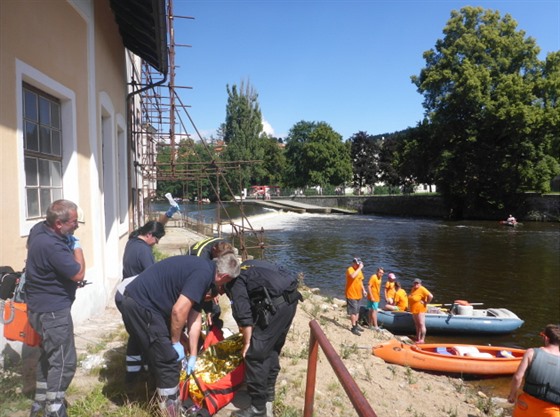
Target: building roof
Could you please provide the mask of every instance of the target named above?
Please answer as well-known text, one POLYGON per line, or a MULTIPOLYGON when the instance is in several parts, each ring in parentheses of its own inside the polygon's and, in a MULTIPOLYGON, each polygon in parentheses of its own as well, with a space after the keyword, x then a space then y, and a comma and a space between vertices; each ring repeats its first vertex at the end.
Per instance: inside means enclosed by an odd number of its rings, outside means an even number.
POLYGON ((158 71, 163 74, 167 74, 168 70, 167 35, 165 0, 110 0, 110 4, 114 14, 125 47, 141 58, 158 71))

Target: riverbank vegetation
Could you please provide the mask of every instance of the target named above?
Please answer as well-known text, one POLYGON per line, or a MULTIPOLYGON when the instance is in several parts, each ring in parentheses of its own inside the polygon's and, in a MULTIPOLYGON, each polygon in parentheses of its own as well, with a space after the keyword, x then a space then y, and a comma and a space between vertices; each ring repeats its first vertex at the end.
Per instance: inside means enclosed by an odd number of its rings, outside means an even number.
POLYGON ((205 175, 199 178, 195 187, 182 180, 158 182, 159 193, 171 192, 181 198, 229 198, 254 184, 272 184, 291 189, 314 187, 339 193, 349 187, 359 190, 386 187, 388 191, 410 193, 420 184, 433 185, 444 198, 450 212, 460 219, 465 209, 503 214, 505 210, 522 206, 526 192, 547 193, 560 171, 560 88, 560 52, 551 52, 542 58, 536 40, 517 27, 514 17, 478 7, 466 7, 452 12, 443 32, 443 38, 434 40, 435 46, 423 54, 426 66, 410 78, 424 99, 425 117, 414 126, 400 131, 373 135, 356 128, 356 133, 345 139, 325 121, 297 121, 284 139, 264 134, 257 90, 248 83, 227 87, 226 118, 218 134, 205 142, 183 141, 178 155, 161 152, 158 157, 164 163, 173 158, 175 169, 184 164, 206 164, 205 175))

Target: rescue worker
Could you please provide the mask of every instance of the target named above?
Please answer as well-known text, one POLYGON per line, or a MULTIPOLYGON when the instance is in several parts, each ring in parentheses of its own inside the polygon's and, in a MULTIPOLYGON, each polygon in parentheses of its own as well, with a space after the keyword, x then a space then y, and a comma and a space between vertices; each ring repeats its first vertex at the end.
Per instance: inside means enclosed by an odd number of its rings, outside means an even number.
POLYGON ((167 258, 149 267, 126 286, 120 308, 127 332, 138 341, 147 360, 151 372, 155 377, 158 394, 160 398, 160 407, 167 417, 179 417, 181 405, 179 394, 179 382, 181 363, 185 357, 185 350, 180 341, 186 323, 189 334, 189 357, 186 368, 188 375, 195 370, 201 324, 200 304, 212 286, 224 285, 239 274, 239 260, 232 254, 226 254, 211 261, 191 256, 176 256, 167 258))
POLYGON ((298 300, 302 300, 301 294, 297 290, 297 276, 284 268, 263 260, 249 260, 242 263, 240 276, 225 286, 226 293, 231 300, 233 316, 237 323, 243 336, 243 348, 242 353, 245 360, 247 389, 252 404, 247 408, 235 411, 230 415, 233 417, 245 417, 272 416, 272 405, 275 395, 275 383, 280 370, 279 357, 288 332, 296 312, 298 300))

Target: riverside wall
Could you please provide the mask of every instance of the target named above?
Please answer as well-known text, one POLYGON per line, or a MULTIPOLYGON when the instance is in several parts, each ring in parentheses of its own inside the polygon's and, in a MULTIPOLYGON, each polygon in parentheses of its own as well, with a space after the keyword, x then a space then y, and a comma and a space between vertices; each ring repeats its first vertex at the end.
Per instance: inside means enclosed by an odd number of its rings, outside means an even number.
MULTIPOLYGON (((290 197, 294 200, 325 207, 336 207, 354 210, 358 213, 410 217, 431 217, 445 219, 449 218, 450 214, 444 203, 443 198, 437 195, 398 195, 394 196, 304 196, 290 197)), ((545 195, 529 194, 523 206, 510 210, 520 221, 560 221, 560 195, 545 195)), ((467 218, 485 220, 496 220, 496 217, 483 213, 465 213, 467 218)))

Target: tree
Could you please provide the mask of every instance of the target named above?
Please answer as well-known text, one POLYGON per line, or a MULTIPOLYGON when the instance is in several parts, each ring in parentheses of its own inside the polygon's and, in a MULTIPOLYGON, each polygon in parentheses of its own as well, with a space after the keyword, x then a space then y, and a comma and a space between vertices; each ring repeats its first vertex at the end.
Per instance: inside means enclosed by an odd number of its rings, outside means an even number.
POLYGON ((374 136, 366 134, 368 133, 361 131, 352 136, 349 140, 351 144, 351 157, 353 169, 353 186, 358 188, 361 192, 362 187, 367 186, 373 187, 378 180, 378 173, 379 169, 378 164, 380 145, 374 136))
POLYGON ((436 42, 435 48, 424 53, 426 65, 419 75, 411 78, 424 96, 424 106, 431 133, 425 137, 427 147, 438 152, 434 167, 435 182, 451 208, 461 217, 464 209, 481 209, 488 212, 501 212, 507 205, 516 205, 516 198, 528 190, 544 191, 554 172, 558 172, 558 161, 550 157, 552 136, 558 131, 558 117, 544 117, 552 112, 544 107, 544 90, 549 92, 555 88, 546 83, 550 73, 557 73, 558 59, 547 59, 552 68, 545 71, 538 57, 539 50, 533 38, 525 36, 525 31, 516 31, 517 23, 507 14, 502 19, 497 12, 466 6, 458 12, 454 10, 444 30, 445 37, 436 42))
POLYGON ((342 141, 342 136, 333 130, 331 126, 324 122, 312 122, 300 121, 291 128, 286 139, 286 158, 288 162, 286 173, 286 181, 288 185, 296 187, 304 187, 312 185, 318 185, 323 187, 329 184, 338 185, 350 180, 352 175, 352 167, 348 148, 342 141))
POLYGON ((223 126, 223 132, 226 148, 222 155, 223 161, 239 161, 240 172, 230 173, 226 176, 231 185, 238 183, 240 176, 242 188, 255 183, 265 174, 260 165, 252 161, 258 161, 262 164, 264 157, 264 140, 260 138, 263 131, 262 116, 258 102, 258 95, 251 85, 242 82, 238 92, 236 84, 231 87, 227 86, 228 98, 226 109, 226 120, 223 126))

